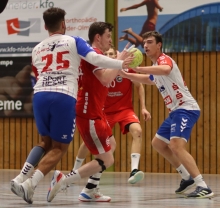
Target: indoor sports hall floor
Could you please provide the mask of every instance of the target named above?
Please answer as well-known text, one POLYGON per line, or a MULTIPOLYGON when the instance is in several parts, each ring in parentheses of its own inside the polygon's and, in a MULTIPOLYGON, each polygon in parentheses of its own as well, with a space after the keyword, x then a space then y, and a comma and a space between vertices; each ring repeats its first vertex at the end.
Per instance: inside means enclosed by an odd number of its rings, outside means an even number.
POLYGON ((145 173, 145 179, 137 184, 133 185, 128 184, 127 179, 130 173, 113 173, 107 172, 103 174, 100 186, 101 192, 112 197, 111 202, 107 203, 82 202, 78 201, 78 196, 85 184, 87 180, 83 179, 79 182, 69 187, 66 193, 59 193, 50 204, 46 200, 47 192, 53 172, 53 171, 43 179, 35 190, 34 202, 31 206, 20 198, 14 195, 10 190, 10 180, 16 176, 19 172, 18 170, 0 170, 0 208, 6 208, 40 207, 59 208, 57 207, 68 208, 78 207, 83 208, 109 208, 113 207, 130 208, 145 208, 149 207, 158 208, 214 208, 220 207, 220 175, 203 175, 207 183, 212 189, 215 194, 215 197, 211 199, 187 199, 182 195, 176 195, 174 192, 178 187, 180 180, 180 176, 177 174, 159 174, 145 173))

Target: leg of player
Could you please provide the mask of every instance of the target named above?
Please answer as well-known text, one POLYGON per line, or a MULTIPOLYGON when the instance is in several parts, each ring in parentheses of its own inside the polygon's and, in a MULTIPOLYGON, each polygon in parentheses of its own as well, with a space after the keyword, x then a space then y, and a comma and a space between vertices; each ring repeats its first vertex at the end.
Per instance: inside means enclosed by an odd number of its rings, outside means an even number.
POLYGON ((67 150, 69 145, 64 143, 57 142, 51 139, 51 138, 47 136, 42 138, 44 139, 42 140, 47 141, 48 144, 51 143, 52 147, 47 153, 41 160, 38 165, 38 167, 34 173, 31 178, 29 178, 25 181, 24 182, 19 184, 19 192, 15 194, 23 198, 27 203, 32 204, 33 202, 33 197, 35 189, 40 181, 43 179, 46 174, 50 172, 59 161, 67 150))
POLYGON ((171 150, 174 154, 179 160, 187 170, 189 173, 193 178, 197 186, 195 191, 187 195, 188 198, 208 198, 213 196, 214 194, 211 190, 207 185, 204 180, 198 168, 194 159, 193 158, 186 149, 186 143, 184 139, 176 138, 172 138, 170 142, 169 146, 171 150))
POLYGON ((142 131, 141 127, 139 123, 133 123, 126 125, 125 129, 126 128, 129 128, 129 132, 131 133, 133 140, 132 139, 131 152, 131 172, 128 181, 130 184, 134 184, 144 179, 144 173, 138 169, 140 159, 141 151, 142 135, 142 131))
POLYGON ((78 151, 78 153, 76 159, 74 163, 73 171, 78 169, 80 166, 81 168, 81 166, 85 159, 87 154, 89 153, 89 151, 84 142, 82 142, 78 151))
POLYGON ((178 159, 171 150, 168 145, 169 143, 168 139, 166 144, 166 140, 163 141, 159 139, 155 136, 152 141, 152 145, 155 150, 167 160, 168 160, 173 167, 175 167, 178 172, 182 178, 181 183, 180 181, 180 186, 175 192, 176 194, 180 194, 185 192, 195 185, 194 181, 187 170, 186 169, 180 162, 178 159))
POLYGON ((17 195, 20 195, 20 184, 27 180, 33 173, 34 169, 37 165, 46 152, 50 149, 50 145, 51 140, 47 139, 44 138, 46 137, 42 137, 42 141, 36 146, 32 149, 27 158, 20 173, 15 178, 11 180, 11 191, 17 195))
MULTIPOLYGON (((83 189, 79 196, 79 200, 85 202, 91 201, 96 202, 109 202, 111 199, 111 197, 107 196, 105 196, 99 192, 99 185, 101 176, 103 172, 104 171, 101 171, 89 177, 89 179, 86 185, 83 189)), ((111 147, 112 155, 116 147, 116 142, 114 136, 111 136, 110 139, 111 147)))
MULTIPOLYGON (((113 151, 109 151, 102 154, 96 155, 95 154, 95 159, 85 164, 75 171, 71 172, 67 178, 64 174, 57 170, 54 173, 48 193, 47 198, 47 202, 51 202, 57 194, 58 193, 66 188, 70 184, 80 180, 82 178, 88 177, 102 171, 111 166, 114 162, 114 158, 112 152, 113 151)), ((99 201, 97 198, 97 202, 99 201)), ((95 195, 93 198, 94 199, 95 195)))

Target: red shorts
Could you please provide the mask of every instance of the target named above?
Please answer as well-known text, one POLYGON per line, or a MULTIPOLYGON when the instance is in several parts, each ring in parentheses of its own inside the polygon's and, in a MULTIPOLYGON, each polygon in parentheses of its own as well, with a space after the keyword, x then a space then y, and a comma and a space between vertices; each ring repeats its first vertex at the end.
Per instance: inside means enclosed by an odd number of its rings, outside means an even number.
POLYGON ((106 113, 106 117, 109 124, 112 129, 116 123, 119 123, 120 127, 122 133, 125 134, 129 132, 128 129, 125 128, 126 125, 132 123, 140 123, 139 119, 138 118, 134 112, 133 109, 126 109, 121 111, 113 113, 106 113))
POLYGON ((92 120, 87 119, 76 116, 76 124, 82 138, 85 144, 92 154, 95 155, 101 154, 107 152, 112 149, 111 148, 110 141, 109 139, 112 135, 112 131, 105 118, 92 120))
POLYGON ((154 24, 151 22, 147 20, 146 20, 143 25, 142 28, 142 29, 139 35, 142 37, 143 34, 149 31, 154 31, 155 29, 155 24, 154 24))

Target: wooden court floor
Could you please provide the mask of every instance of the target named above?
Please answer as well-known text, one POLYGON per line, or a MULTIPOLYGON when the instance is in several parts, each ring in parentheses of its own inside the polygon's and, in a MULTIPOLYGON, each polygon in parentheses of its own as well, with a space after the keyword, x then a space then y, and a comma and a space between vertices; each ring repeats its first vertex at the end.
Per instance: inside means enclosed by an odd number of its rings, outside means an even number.
POLYGON ((87 180, 83 179, 77 183, 69 187, 66 193, 59 193, 50 204, 46 200, 47 192, 51 178, 53 174, 53 171, 43 179, 35 190, 34 202, 31 206, 20 198, 14 195, 10 190, 10 180, 16 176, 19 172, 18 170, 0 170, 0 208, 5 208, 42 207, 58 208, 59 207, 65 208, 69 207, 92 208, 109 208, 113 207, 130 208, 147 208, 145 207, 166 208, 214 208, 220 207, 220 175, 203 175, 207 183, 212 189, 215 194, 215 197, 211 199, 188 199, 184 198, 184 195, 176 195, 174 192, 178 187, 180 180, 180 176, 177 174, 161 174, 146 173, 143 181, 137 184, 133 185, 127 183, 129 173, 113 173, 107 172, 103 174, 100 186, 101 193, 112 197, 111 202, 93 203, 95 202, 82 202, 78 201, 78 196, 85 184, 87 180))

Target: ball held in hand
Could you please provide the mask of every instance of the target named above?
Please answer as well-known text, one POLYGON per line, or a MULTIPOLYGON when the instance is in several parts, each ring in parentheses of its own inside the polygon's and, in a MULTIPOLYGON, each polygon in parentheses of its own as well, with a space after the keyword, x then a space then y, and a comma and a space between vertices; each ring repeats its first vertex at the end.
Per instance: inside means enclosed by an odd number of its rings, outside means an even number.
POLYGON ((129 64, 129 67, 134 68, 138 66, 142 63, 143 59, 143 55, 141 51, 137 48, 132 48, 130 51, 130 52, 135 51, 134 53, 134 57, 133 61, 129 64))

